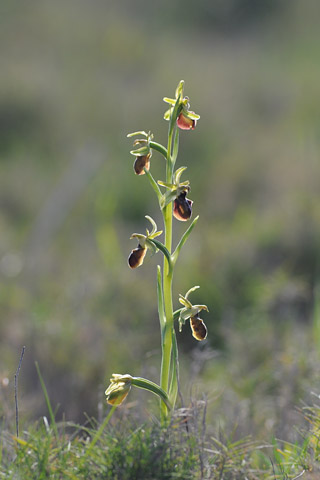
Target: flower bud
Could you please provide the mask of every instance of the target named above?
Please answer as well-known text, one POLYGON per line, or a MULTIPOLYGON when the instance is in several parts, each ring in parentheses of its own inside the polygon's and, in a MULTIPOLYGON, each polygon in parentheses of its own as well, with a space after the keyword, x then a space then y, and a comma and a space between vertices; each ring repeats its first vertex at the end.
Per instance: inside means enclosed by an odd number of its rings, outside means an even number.
POLYGON ((129 266, 133 269, 138 267, 142 265, 147 249, 147 248, 142 247, 139 243, 138 247, 132 250, 129 256, 128 261, 129 266))
POLYGON ((151 153, 149 153, 149 154, 141 156, 136 156, 136 158, 134 164, 134 170, 137 175, 141 175, 145 174, 144 168, 146 168, 146 170, 149 170, 150 166, 150 161, 151 153))
MULTIPOLYGON (((185 130, 190 130, 190 129, 194 130, 196 125, 196 119, 190 118, 183 110, 178 117, 177 120, 177 124, 180 129, 185 130)), ((192 114, 194 114, 194 112, 189 112, 192 114)))
POLYGON ((111 383, 105 392, 107 403, 116 406, 120 406, 128 394, 131 388, 132 377, 129 375, 125 375, 113 374, 110 380, 111 383))
POLYGON ((207 328, 203 321, 200 317, 196 316, 192 316, 194 317, 190 317, 190 325, 192 330, 192 334, 195 339, 199 341, 200 341, 204 340, 207 336, 207 328))
POLYGON ((174 200, 173 213, 174 217, 179 220, 181 221, 185 221, 189 220, 192 214, 192 207, 193 201, 186 198, 186 192, 184 191, 174 200))

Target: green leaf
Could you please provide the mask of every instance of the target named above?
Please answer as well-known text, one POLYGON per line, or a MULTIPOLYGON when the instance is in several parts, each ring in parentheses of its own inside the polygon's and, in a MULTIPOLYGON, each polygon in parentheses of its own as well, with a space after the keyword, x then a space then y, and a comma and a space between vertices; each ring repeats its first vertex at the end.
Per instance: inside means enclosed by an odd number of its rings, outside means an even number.
POLYGON ((168 261, 169 267, 171 270, 172 262, 171 256, 170 254, 166 247, 159 241, 154 239, 148 239, 148 242, 152 242, 158 249, 162 251, 163 255, 164 254, 168 261))
POLYGON ((176 335, 174 329, 172 331, 172 350, 171 373, 171 378, 168 397, 174 409, 174 407, 176 402, 178 391, 179 382, 178 373, 179 370, 178 351, 176 335))
POLYGON ((144 167, 144 171, 146 175, 149 180, 151 185, 157 196, 159 203, 161 209, 160 201, 161 203, 162 194, 160 189, 157 183, 154 179, 150 171, 145 168, 144 167))
POLYGON ((39 362, 35 362, 36 369, 45 398, 46 404, 48 409, 51 422, 52 426, 56 439, 58 439, 58 430, 57 425, 55 419, 55 417, 47 390, 42 376, 40 370, 38 363, 39 362))
POLYGON ((148 390, 149 391, 160 397, 170 411, 172 408, 172 406, 167 395, 163 389, 159 386, 153 382, 144 378, 140 377, 132 377, 132 385, 142 389, 148 390))
POLYGON ((193 221, 189 227, 183 235, 180 240, 173 254, 172 253, 172 258, 173 266, 176 262, 181 249, 187 240, 191 232, 195 226, 199 218, 199 216, 197 216, 193 221))
POLYGON ((157 151, 165 157, 163 158, 167 158, 167 149, 162 145, 156 142, 150 141, 149 144, 150 148, 157 151))

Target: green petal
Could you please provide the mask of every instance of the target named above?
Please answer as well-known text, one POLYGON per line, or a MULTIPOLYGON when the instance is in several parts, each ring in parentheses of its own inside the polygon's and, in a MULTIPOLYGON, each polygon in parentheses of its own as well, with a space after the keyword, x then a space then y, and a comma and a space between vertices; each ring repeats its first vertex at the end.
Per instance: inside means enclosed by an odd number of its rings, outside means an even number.
POLYGON ((131 150, 130 153, 131 154, 137 156, 144 156, 149 154, 150 153, 150 149, 147 145, 135 150, 131 150))
POLYGON ((164 97, 163 100, 165 102, 172 105, 175 105, 176 100, 175 99, 167 98, 169 97, 164 97))
POLYGON ((199 120, 200 118, 200 116, 199 115, 194 113, 195 112, 187 111, 185 113, 188 118, 195 120, 199 120))

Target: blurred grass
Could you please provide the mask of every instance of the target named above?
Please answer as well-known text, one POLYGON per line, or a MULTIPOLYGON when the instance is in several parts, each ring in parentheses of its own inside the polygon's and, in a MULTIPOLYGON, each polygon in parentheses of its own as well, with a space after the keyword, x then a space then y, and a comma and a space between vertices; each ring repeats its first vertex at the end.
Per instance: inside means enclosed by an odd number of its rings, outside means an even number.
MULTIPOLYGON (((160 224, 156 201, 146 179, 134 177, 126 133, 140 129, 153 130, 157 141, 165 142, 167 125, 161 118, 165 109, 162 96, 171 96, 178 81, 183 77, 192 108, 202 116, 195 132, 181 134, 179 165, 187 165, 195 214, 200 214, 199 223, 183 252, 175 275, 174 294, 185 293, 192 285, 201 284, 195 302, 208 304, 211 313, 205 320, 210 332, 205 346, 195 345, 187 328, 180 336, 183 394, 187 400, 196 392, 206 391, 212 400, 208 408, 210 418, 231 428, 238 422, 244 435, 255 432, 262 437, 275 431, 291 438, 296 406, 318 382, 319 346, 313 337, 314 293, 317 284, 320 227, 319 184, 320 68, 318 58, 319 33, 316 19, 320 9, 317 3, 281 2, 281 8, 268 1, 269 10, 250 11, 250 2, 216 2, 184 3, 182 16, 176 14, 177 5, 166 3, 157 11, 150 3, 80 2, 41 2, 33 0, 26 5, 4 0, 1 5, 0 49, 2 69, 0 88, 0 321, 0 416, 8 423, 12 414, 11 385, 22 345, 27 345, 20 378, 21 416, 34 418, 45 411, 33 362, 38 361, 53 405, 60 404, 58 415, 81 421, 84 411, 96 416, 109 375, 114 371, 145 375, 157 381, 160 351, 156 306, 155 269, 159 257, 148 258, 142 269, 130 273, 125 262, 133 245, 129 234, 145 229, 144 214, 153 215, 160 224)), ((154 154, 151 167, 156 178, 162 177, 161 163, 154 154)), ((176 239, 185 230, 183 225, 174 224, 176 239)))

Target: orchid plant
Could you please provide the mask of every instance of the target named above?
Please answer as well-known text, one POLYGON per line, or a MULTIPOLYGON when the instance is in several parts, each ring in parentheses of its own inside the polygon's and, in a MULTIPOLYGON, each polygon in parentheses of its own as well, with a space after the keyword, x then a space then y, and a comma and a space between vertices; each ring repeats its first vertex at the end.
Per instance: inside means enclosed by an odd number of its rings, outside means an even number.
POLYGON ((209 311, 206 305, 192 305, 188 296, 200 287, 192 287, 184 296, 180 295, 179 300, 182 307, 173 311, 172 285, 174 268, 181 250, 198 220, 198 215, 191 223, 173 250, 172 226, 173 218, 185 222, 191 219, 193 201, 186 197, 190 191, 190 184, 189 180, 181 182, 181 177, 187 167, 181 167, 175 170, 176 161, 178 156, 180 130, 194 130, 200 117, 190 110, 189 99, 183 93, 184 81, 180 81, 175 93, 175 98, 164 98, 165 102, 170 105, 163 118, 169 122, 167 147, 155 142, 153 134, 149 132, 140 131, 129 134, 128 137, 137 137, 133 144, 134 149, 130 153, 135 157, 134 166, 135 175, 146 175, 157 197, 162 214, 164 229, 159 231, 155 222, 150 216, 146 216, 152 227, 151 232, 146 228, 146 234, 135 233, 130 237, 138 241, 137 247, 132 250, 128 259, 129 268, 134 269, 142 265, 148 249, 153 253, 161 252, 163 256, 163 265, 157 267, 157 287, 158 309, 160 325, 162 354, 160 380, 160 386, 144 378, 129 375, 113 374, 105 394, 108 403, 117 406, 122 403, 133 386, 149 390, 160 397, 160 411, 162 422, 170 415, 171 410, 175 407, 178 391, 179 368, 176 332, 174 326, 177 321, 180 333, 186 321, 189 321, 193 337, 200 342, 207 337, 207 329, 200 315, 200 311, 209 311), (166 167, 165 180, 156 181, 152 175, 150 167, 150 161, 154 152, 159 153, 165 160, 166 167), (164 234, 164 243, 156 238, 164 234))

